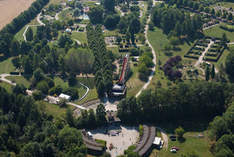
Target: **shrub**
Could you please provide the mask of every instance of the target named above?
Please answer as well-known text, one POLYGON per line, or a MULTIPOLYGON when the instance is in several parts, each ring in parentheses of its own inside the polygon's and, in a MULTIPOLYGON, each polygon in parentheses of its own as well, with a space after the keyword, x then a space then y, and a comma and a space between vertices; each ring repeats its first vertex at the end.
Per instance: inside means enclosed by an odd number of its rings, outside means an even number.
POLYGON ((70 96, 71 96, 71 100, 74 100, 79 98, 78 91, 76 88, 70 87, 68 88, 67 88, 62 92, 64 93, 70 96))
POLYGON ((33 94, 32 94, 34 99, 37 100, 41 100, 45 97, 43 93, 40 91, 34 91, 33 94))
POLYGON ((49 87, 47 82, 45 81, 41 81, 37 84, 36 89, 40 90, 43 94, 47 95, 48 93, 49 87))
POLYGON ((179 127, 175 129, 175 133, 178 137, 178 139, 182 139, 185 132, 185 130, 181 127, 179 127))

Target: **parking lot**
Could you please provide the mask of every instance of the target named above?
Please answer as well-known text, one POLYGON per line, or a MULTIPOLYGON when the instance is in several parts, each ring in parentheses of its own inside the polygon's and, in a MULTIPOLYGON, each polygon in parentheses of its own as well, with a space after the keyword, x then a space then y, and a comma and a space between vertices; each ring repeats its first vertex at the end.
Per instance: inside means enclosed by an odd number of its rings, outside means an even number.
POLYGON ((107 152, 109 152, 110 153, 112 157, 115 157, 124 153, 124 149, 125 151, 128 147, 137 142, 139 135, 138 128, 136 127, 118 126, 110 126, 108 127, 102 128, 90 131, 95 139, 99 139, 104 140, 107 142, 106 148, 107 146, 107 152), (110 146, 112 145, 112 149, 109 148, 111 148, 110 146))

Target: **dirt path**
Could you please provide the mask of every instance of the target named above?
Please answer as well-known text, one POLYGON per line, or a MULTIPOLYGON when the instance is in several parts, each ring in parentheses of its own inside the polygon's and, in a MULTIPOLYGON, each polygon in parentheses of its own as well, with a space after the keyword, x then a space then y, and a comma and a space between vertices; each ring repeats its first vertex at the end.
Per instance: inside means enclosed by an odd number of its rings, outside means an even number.
POLYGON ((26 33, 29 27, 36 27, 41 26, 45 26, 45 24, 40 20, 41 14, 40 12, 37 16, 37 18, 36 18, 38 23, 40 24, 36 25, 27 25, 25 30, 23 34, 24 41, 27 41, 26 37, 26 33))
POLYGON ((146 25, 144 34, 145 34, 146 43, 148 44, 152 51, 153 56, 153 60, 154 66, 151 70, 151 73, 148 79, 148 80, 136 95, 137 98, 142 92, 144 90, 148 87, 151 82, 152 79, 155 73, 156 65, 156 53, 153 47, 149 41, 148 38, 148 33, 149 25, 148 25, 150 21, 151 17, 150 19, 151 16, 149 16, 147 20, 147 25, 146 25))
POLYGON ((208 50, 209 50, 212 44, 214 44, 214 41, 211 40, 209 44, 205 50, 199 58, 197 62, 196 62, 194 66, 197 67, 203 62, 203 58, 208 50))
POLYGON ((7 24, 9 23, 22 12, 30 7, 31 5, 35 0, 0 0, 0 30, 7 24))

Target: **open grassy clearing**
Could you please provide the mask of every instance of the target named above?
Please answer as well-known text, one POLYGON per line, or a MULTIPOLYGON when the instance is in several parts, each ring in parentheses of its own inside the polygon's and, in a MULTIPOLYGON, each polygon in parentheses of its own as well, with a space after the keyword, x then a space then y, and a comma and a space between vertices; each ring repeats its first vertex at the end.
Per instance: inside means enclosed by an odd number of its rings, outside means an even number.
POLYGON ((137 94, 140 89, 141 89, 145 82, 144 82, 140 80, 138 75, 139 75, 137 66, 135 66, 132 64, 131 63, 131 68, 132 74, 130 78, 127 82, 126 84, 128 88, 127 89, 127 97, 133 96, 137 94))
POLYGON ((177 46, 181 49, 178 51, 172 51, 172 56, 166 56, 163 50, 164 46, 170 43, 169 42, 169 41, 166 34, 164 34, 162 30, 156 27, 155 27, 154 31, 149 31, 148 34, 149 41, 152 45, 156 53, 157 60, 156 71, 152 81, 149 87, 151 88, 155 88, 156 85, 159 80, 163 87, 164 87, 172 83, 168 83, 170 82, 164 74, 162 70, 160 70, 160 68, 170 57, 178 55, 182 57, 183 60, 188 60, 183 57, 185 53, 189 50, 193 43, 186 43, 186 42, 182 45, 177 46), (159 61, 160 63, 160 65, 159 66, 159 61))
POLYGON ((6 89, 7 91, 7 92, 11 93, 12 91, 12 86, 10 84, 3 82, 0 81, 0 87, 2 87, 6 89))
POLYGON ((30 80, 27 80, 25 77, 21 76, 8 76, 10 77, 5 77, 8 79, 16 83, 17 84, 22 84, 27 88, 31 87, 30 86, 30 80))
POLYGON ((11 58, 8 58, 0 62, 0 74, 5 73, 9 73, 15 71, 16 68, 14 66, 12 62, 13 57, 9 57, 11 58))
POLYGON ((224 32, 226 34, 228 39, 232 42, 234 42, 234 32, 230 32, 222 29, 218 26, 214 26, 216 27, 213 27, 209 29, 204 31, 204 34, 208 36, 214 37, 218 37, 221 38, 224 32))
POLYGON ((64 118, 66 113, 67 108, 70 108, 72 110, 76 108, 74 107, 69 105, 66 107, 64 107, 62 108, 55 104, 51 104, 47 102, 41 101, 39 101, 39 108, 40 108, 45 111, 48 115, 51 115, 56 118, 64 118))
POLYGON ((174 141, 169 140, 168 150, 163 149, 159 151, 155 149, 151 154, 151 156, 149 157, 156 157, 156 155, 162 157, 181 157, 182 154, 186 154, 188 153, 195 152, 198 156, 203 157, 213 157, 213 156, 209 150, 209 141, 206 133, 204 134, 204 138, 200 138, 196 137, 202 132, 188 132, 184 134, 185 140, 184 142, 174 141), (170 152, 170 148, 172 147, 175 146, 179 148, 180 150, 176 153, 172 153, 170 152))
POLYGON ((86 43, 87 45, 87 39, 86 32, 72 32, 71 38, 74 39, 75 39, 79 40, 82 44, 86 43))
POLYGON ((232 7, 233 9, 234 7, 234 3, 232 2, 220 2, 216 4, 220 4, 218 5, 228 8, 232 7))
MULTIPOLYGON (((23 34, 28 24, 29 25, 38 25, 38 23, 36 19, 33 19, 30 23, 26 24, 20 31, 16 33, 14 37, 15 37, 15 39, 22 42, 23 40, 24 42, 23 34)), ((36 31, 36 27, 30 27, 33 31, 33 32, 35 36, 36 31)))

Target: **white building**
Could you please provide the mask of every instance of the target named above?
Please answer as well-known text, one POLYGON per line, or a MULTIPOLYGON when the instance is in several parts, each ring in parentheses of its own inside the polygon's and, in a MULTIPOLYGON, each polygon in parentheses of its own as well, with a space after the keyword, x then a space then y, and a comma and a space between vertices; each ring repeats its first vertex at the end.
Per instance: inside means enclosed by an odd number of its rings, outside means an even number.
POLYGON ((66 99, 64 100, 70 101, 71 100, 71 96, 61 93, 59 96, 60 99, 66 99))

